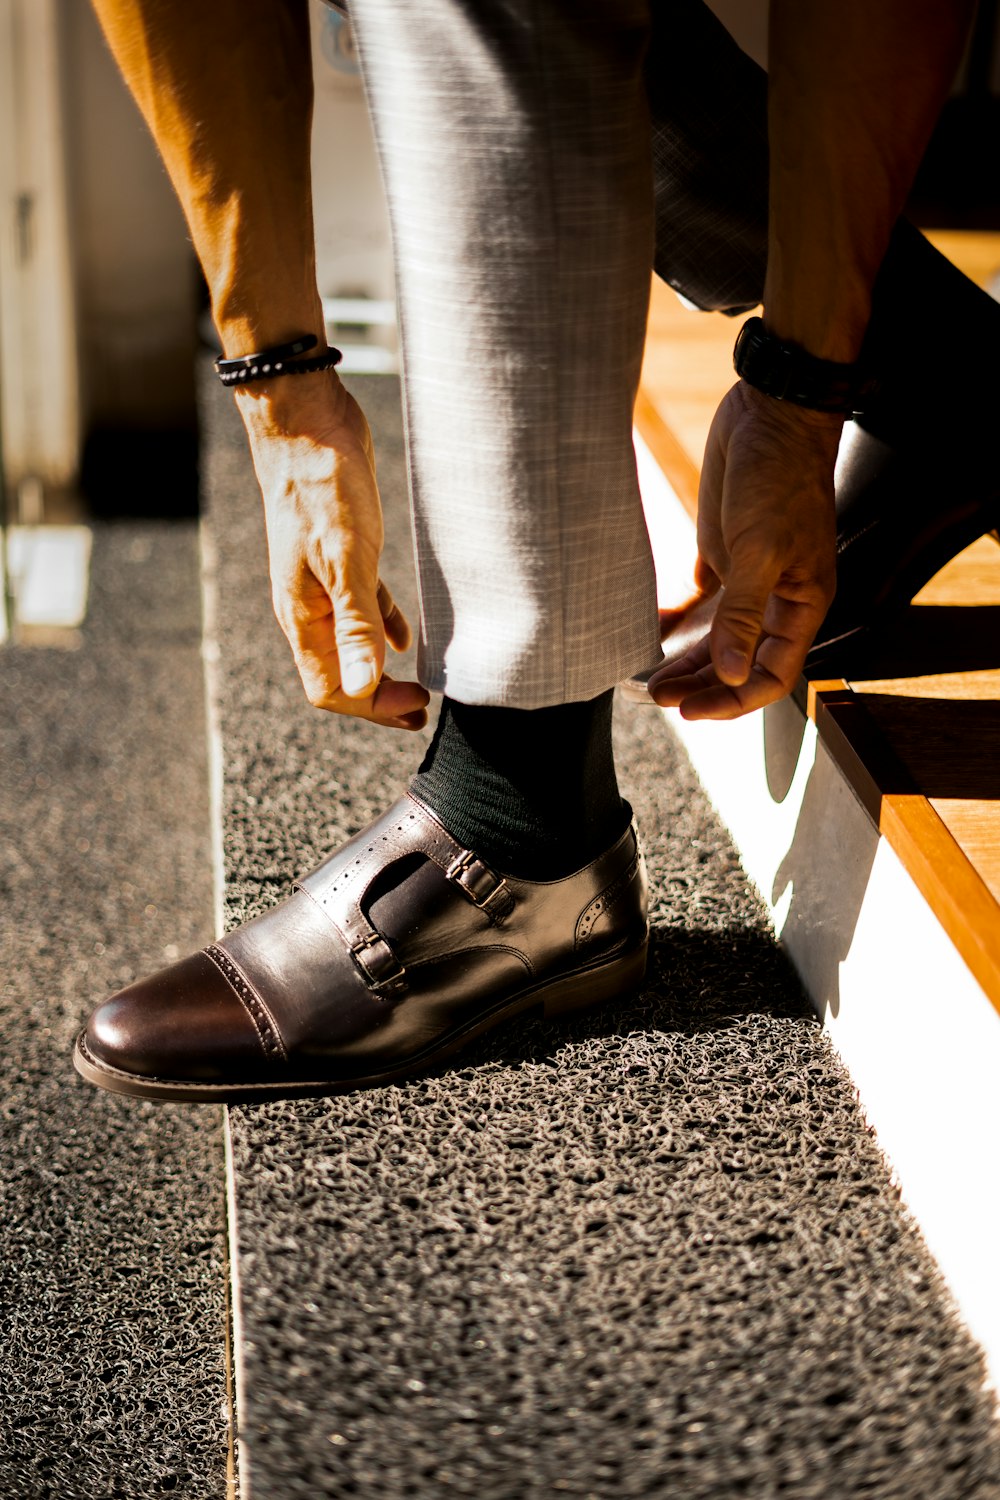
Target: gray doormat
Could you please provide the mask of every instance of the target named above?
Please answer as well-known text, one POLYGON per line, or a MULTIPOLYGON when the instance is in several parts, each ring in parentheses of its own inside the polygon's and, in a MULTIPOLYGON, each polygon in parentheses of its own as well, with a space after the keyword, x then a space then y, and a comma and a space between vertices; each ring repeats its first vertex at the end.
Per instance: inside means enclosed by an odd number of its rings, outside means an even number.
MULTIPOLYGON (((520 1024, 483 1041, 450 1072, 349 1098, 232 1109, 246 1392, 239 1418, 253 1500, 578 1497, 628 1497, 963 1500, 1000 1496, 1000 1443, 978 1353, 956 1321, 934 1266, 901 1208, 845 1075, 772 938, 731 846, 659 715, 620 706, 616 730, 622 783, 641 820, 652 877, 655 953, 645 992, 570 1025, 520 1024)), ((394 797, 417 762, 421 744, 309 709, 270 609, 259 507, 236 416, 221 389, 205 387, 207 490, 219 553, 228 921, 250 918, 394 797)), ((414 608, 398 397, 393 381, 352 381, 374 427, 390 536, 384 573, 404 607, 414 608)))
POLYGON ((79 650, 0 649, 0 1495, 5 1500, 143 1500, 166 1495, 182 1500, 222 1500, 226 1467, 224 1171, 220 1112, 145 1105, 83 1085, 71 1065, 72 1042, 86 1013, 109 992, 211 936, 212 912, 197 533, 194 525, 128 525, 96 528, 88 617, 79 650))

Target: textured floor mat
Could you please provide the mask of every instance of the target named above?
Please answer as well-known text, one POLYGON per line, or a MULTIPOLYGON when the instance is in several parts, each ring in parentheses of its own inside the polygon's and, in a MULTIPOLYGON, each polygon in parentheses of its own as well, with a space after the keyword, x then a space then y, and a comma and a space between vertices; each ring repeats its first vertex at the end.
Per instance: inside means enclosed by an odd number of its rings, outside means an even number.
MULTIPOLYGON (((246 1397, 239 1418, 254 1500, 428 1497, 627 1497, 966 1500, 1000 1496, 1000 1448, 977 1352, 955 1322, 932 1263, 904 1216, 846 1078, 769 932, 732 849, 659 715, 619 707, 617 737, 622 782, 643 827, 653 886, 654 958, 644 993, 562 1027, 524 1021, 492 1035, 447 1073, 353 1097, 231 1110, 239 1232, 246 1397)), ((254 915, 401 790, 420 753, 415 741, 310 710, 269 607, 260 519, 235 416, 215 389, 206 392, 211 522, 220 550, 219 609, 226 774, 226 895, 231 923, 254 915)), ((390 538, 384 572, 398 598, 413 608, 399 417, 392 381, 354 382, 375 430, 390 538)))
POLYGON ((226 1464, 224 1181, 221 1114, 129 1102, 84 1086, 71 1067, 72 1044, 83 1017, 106 994, 210 936, 212 914, 196 528, 190 524, 99 527, 95 534, 90 610, 79 651, 5 648, 0 652, 0 1330, 0 1495, 5 1500, 222 1499, 226 1464))

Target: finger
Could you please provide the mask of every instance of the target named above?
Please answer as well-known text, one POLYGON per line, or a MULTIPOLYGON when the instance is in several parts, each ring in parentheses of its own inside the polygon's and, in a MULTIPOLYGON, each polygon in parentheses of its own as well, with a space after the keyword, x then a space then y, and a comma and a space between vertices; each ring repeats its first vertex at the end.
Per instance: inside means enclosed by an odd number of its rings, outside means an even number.
POLYGON ((803 670, 807 653, 825 612, 824 604, 784 599, 772 596, 765 611, 763 639, 757 653, 757 659, 770 675, 783 684, 786 693, 791 692, 803 670))
POLYGON ((648 679, 650 688, 669 681, 697 673, 706 667, 711 667, 711 660, 708 636, 706 635, 687 647, 685 651, 656 669, 648 679))
POLYGON ((676 678, 662 680, 649 688, 650 694, 657 705, 664 708, 679 708, 685 703, 703 691, 718 686, 718 680, 711 666, 699 672, 692 672, 676 678))
POLYGON ((397 680, 384 673, 377 690, 370 700, 348 700, 357 705, 361 702, 370 704, 372 715, 378 722, 405 721, 402 727, 421 728, 426 721, 426 708, 431 696, 426 688, 415 682, 397 680))
POLYGON ((348 695, 341 684, 340 667, 332 610, 309 619, 303 619, 292 614, 283 624, 307 698, 314 707, 401 728, 420 728, 426 719, 425 711, 430 695, 424 687, 413 681, 397 681, 388 674, 383 674, 374 693, 359 698, 348 695))
POLYGON ((709 640, 705 638, 677 660, 666 664, 649 678, 648 688, 655 702, 662 707, 677 707, 685 719, 732 719, 777 701, 791 691, 801 672, 807 650, 818 621, 819 607, 771 597, 764 614, 764 632, 753 666, 744 684, 734 686, 720 681, 711 657, 709 640))
POLYGON ((721 681, 736 687, 747 680, 763 628, 763 617, 778 571, 775 567, 764 562, 758 552, 743 551, 734 555, 730 574, 720 600, 710 635, 712 662, 721 681))
POLYGON ((681 717, 687 720, 731 720, 762 708, 786 696, 788 688, 763 665, 758 657, 744 683, 737 686, 716 682, 709 682, 686 694, 678 705, 681 717))
POLYGON ((409 731, 417 731, 423 729, 429 720, 427 710, 423 709, 399 717, 387 722, 388 727, 394 727, 409 731))
POLYGON ((327 708, 341 691, 340 664, 337 652, 332 612, 327 601, 325 608, 314 614, 308 614, 301 602, 285 610, 280 609, 280 601, 276 600, 276 612, 291 647, 296 666, 307 698, 314 707, 327 708))
POLYGON ((719 682, 713 664, 683 676, 663 680, 650 690, 658 706, 677 708, 685 719, 709 719, 728 720, 741 716, 785 696, 787 689, 765 667, 755 663, 745 683, 736 687, 719 682))
POLYGON ((339 685, 328 691, 317 690, 314 679, 310 675, 310 664, 308 660, 298 663, 308 697, 313 706, 327 711, 363 719, 382 726, 411 730, 423 728, 427 718, 426 709, 430 695, 420 684, 412 681, 398 681, 383 673, 375 694, 360 698, 348 696, 339 685))
POLYGON ((796 672, 789 680, 777 670, 786 668, 789 643, 765 636, 753 668, 744 684, 734 687, 720 682, 710 655, 707 637, 684 657, 665 666, 650 678, 648 688, 658 706, 678 708, 685 719, 704 718, 731 719, 752 711, 787 694, 795 680, 796 672))
POLYGON ((333 614, 334 642, 339 664, 340 687, 349 698, 367 698, 375 693, 383 672, 386 636, 377 590, 377 574, 367 558, 346 550, 339 556, 336 576, 331 579, 329 591, 333 614))
POLYGON ((386 584, 380 580, 377 593, 378 603, 386 638, 395 651, 402 652, 408 649, 412 643, 412 630, 403 612, 395 602, 386 584))
POLYGON ((697 655, 691 666, 701 663, 700 669, 673 676, 656 685, 655 700, 663 706, 678 707, 684 719, 732 719, 765 707, 788 695, 800 676, 806 652, 815 628, 816 607, 772 598, 765 611, 763 636, 751 671, 743 684, 735 686, 720 682, 711 661, 705 666, 703 654, 697 655))

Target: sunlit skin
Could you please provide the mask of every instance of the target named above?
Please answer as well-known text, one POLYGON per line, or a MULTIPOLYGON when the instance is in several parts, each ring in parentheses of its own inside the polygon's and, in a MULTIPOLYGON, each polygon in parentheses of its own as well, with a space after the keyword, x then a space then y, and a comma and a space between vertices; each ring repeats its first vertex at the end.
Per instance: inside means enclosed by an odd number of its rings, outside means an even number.
MULTIPOLYGON (((92 0, 112 50, 156 140, 184 211, 208 283, 215 321, 227 356, 246 354, 309 332, 325 342, 316 278, 309 165, 312 85, 306 0, 92 0)), ((827 359, 853 360, 861 349, 874 276, 961 51, 972 10, 971 0, 771 0, 771 215, 764 318, 773 333, 827 359)), ((650 680, 656 701, 679 705, 685 717, 732 718, 775 700, 791 690, 832 595, 834 578, 833 471, 840 422, 768 399, 740 384, 724 398, 709 436, 700 492, 698 580, 703 593, 720 595, 712 629, 685 657, 650 680)), ((404 730, 423 726, 429 694, 415 681, 394 681, 384 670, 387 646, 404 650, 411 632, 378 572, 384 534, 370 434, 362 412, 332 371, 247 386, 236 394, 264 499, 274 608, 312 704, 404 730)))
POLYGON ((384 669, 387 643, 399 652, 409 647, 412 631, 378 571, 384 535, 372 440, 364 413, 331 371, 273 381, 267 395, 237 394, 264 500, 273 602, 276 615, 290 645, 308 699, 316 707, 370 719, 390 727, 416 729, 425 725, 428 694, 419 684, 394 680, 384 669))

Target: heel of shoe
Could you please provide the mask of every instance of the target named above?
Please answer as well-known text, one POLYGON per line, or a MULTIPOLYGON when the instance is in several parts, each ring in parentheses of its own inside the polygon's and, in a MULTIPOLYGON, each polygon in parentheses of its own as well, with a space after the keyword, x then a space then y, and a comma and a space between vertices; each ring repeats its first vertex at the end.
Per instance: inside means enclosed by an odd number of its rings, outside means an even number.
POLYGON ((609 1000, 625 998, 641 986, 646 971, 648 942, 644 942, 640 947, 597 967, 557 980, 544 991, 542 999, 542 1011, 546 1020, 595 1007, 609 1000))

